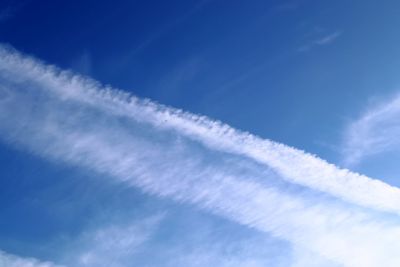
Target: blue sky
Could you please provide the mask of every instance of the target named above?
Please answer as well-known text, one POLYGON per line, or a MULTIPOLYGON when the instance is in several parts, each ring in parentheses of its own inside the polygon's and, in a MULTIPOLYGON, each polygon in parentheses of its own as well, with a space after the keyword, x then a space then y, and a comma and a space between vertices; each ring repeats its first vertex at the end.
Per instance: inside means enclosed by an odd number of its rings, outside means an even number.
POLYGON ((400 64, 399 1, 324 1, 320 0, 276 1, 227 1, 215 0, 193 1, 18 1, 4 0, 0 5, 0 267, 102 267, 159 266, 318 267, 400 266, 400 181, 397 176, 399 172, 400 97, 398 71, 400 64))

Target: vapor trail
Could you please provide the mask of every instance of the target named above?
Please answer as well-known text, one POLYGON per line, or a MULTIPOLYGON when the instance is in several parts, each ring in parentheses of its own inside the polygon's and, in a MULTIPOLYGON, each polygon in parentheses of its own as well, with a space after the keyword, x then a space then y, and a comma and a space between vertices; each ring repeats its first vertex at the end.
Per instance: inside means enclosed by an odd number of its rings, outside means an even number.
POLYGON ((362 206, 400 214, 400 189, 375 179, 339 168, 317 157, 294 148, 265 139, 260 138, 249 133, 239 131, 218 121, 214 121, 204 117, 161 105, 147 100, 141 100, 124 92, 107 87, 103 87, 95 81, 72 74, 43 64, 31 58, 24 57, 3 47, 0 51, 1 62, 0 67, 3 74, 15 75, 20 79, 25 79, 42 83, 46 90, 62 98, 84 103, 107 112, 132 119, 138 122, 147 123, 159 129, 167 129, 176 131, 181 135, 202 143, 212 149, 248 157, 275 170, 283 179, 327 193, 362 206))
POLYGON ((212 213, 281 238, 316 252, 347 267, 400 266, 399 246, 400 230, 398 223, 387 221, 373 213, 364 212, 327 199, 321 196, 312 196, 298 188, 293 192, 278 184, 266 184, 260 181, 284 179, 317 189, 357 204, 393 212, 399 212, 399 189, 395 188, 376 180, 340 169, 304 152, 241 132, 215 121, 135 98, 116 90, 104 88, 94 82, 45 65, 36 60, 5 49, 0 50, 0 135, 5 141, 54 161, 60 161, 86 168, 139 188, 148 193, 195 205, 212 213))

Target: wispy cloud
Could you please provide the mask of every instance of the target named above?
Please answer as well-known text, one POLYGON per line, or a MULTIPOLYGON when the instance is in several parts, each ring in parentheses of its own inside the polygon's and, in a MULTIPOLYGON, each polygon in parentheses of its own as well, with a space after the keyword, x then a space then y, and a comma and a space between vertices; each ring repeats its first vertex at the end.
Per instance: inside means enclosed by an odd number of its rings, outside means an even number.
POLYGON ((80 267, 109 267, 107 266, 120 267, 129 266, 129 262, 134 258, 135 254, 152 236, 164 218, 164 214, 157 214, 152 216, 129 222, 119 223, 115 223, 90 230, 84 233, 72 243, 74 247, 65 253, 67 258, 65 260, 69 266, 80 267))
POLYGON ((399 213, 400 201, 399 189, 373 179, 338 168, 316 157, 298 150, 236 130, 217 121, 162 106, 146 100, 140 100, 123 92, 101 87, 98 83, 67 73, 3 48, 0 53, 0 121, 0 136, 6 141, 49 159, 88 168, 96 172, 141 189, 147 193, 192 204, 217 215, 288 241, 347 267, 399 266, 398 243, 400 239, 400 227, 397 220, 386 220, 384 215, 360 209, 301 187, 289 191, 290 186, 280 186, 272 181, 281 179, 333 195, 343 200, 374 209, 399 213), (234 159, 240 164, 228 163, 234 159), (245 164, 253 164, 248 169, 245 164))
POLYGON ((300 47, 299 50, 300 52, 304 52, 309 50, 317 46, 323 46, 328 45, 332 43, 342 35, 342 31, 337 31, 327 34, 320 34, 314 39, 310 41, 306 44, 300 47))
POLYGON ((129 263, 134 259, 136 251, 150 239, 163 219, 165 215, 160 213, 137 220, 120 223, 120 222, 93 228, 84 232, 79 236, 72 240, 65 251, 61 252, 61 259, 58 260, 66 264, 60 265, 47 261, 43 261, 33 258, 25 258, 7 253, 0 250, 0 267, 63 267, 67 266, 72 267, 120 267, 129 266, 129 263))
POLYGON ((0 250, 0 267, 62 267, 64 266, 53 264, 55 263, 41 261, 37 259, 31 258, 25 258, 10 254, 0 250))
MULTIPOLYGON (((400 213, 400 189, 394 187, 375 179, 339 168, 317 157, 291 147, 236 130, 218 121, 213 121, 203 116, 196 115, 159 105, 147 100, 140 100, 124 92, 108 88, 100 90, 101 86, 95 82, 66 72, 61 72, 53 67, 47 67, 29 58, 23 58, 15 53, 9 53, 3 50, 1 53, 2 59, 0 70, 9 77, 15 77, 16 81, 23 79, 41 83, 41 90, 61 99, 66 99, 89 108, 94 108, 112 116, 116 116, 128 118, 133 122, 150 124, 161 131, 168 130, 176 131, 181 135, 201 143, 211 149, 235 154, 247 157, 272 169, 281 175, 282 179, 328 193, 359 205, 392 212, 400 213), (20 73, 24 73, 23 78, 20 73)), ((4 87, 3 94, 8 91, 4 87)), ((27 90, 29 94, 33 93, 27 90)))
POLYGON ((350 123, 344 133, 344 140, 342 150, 344 157, 344 163, 349 166, 353 166, 357 164, 365 158, 385 152, 396 151, 400 150, 400 139, 398 138, 400 135, 400 96, 397 96, 387 101, 369 109, 356 120, 350 123))
POLYGON ((327 267, 341 267, 342 265, 336 263, 328 260, 325 258, 315 254, 306 249, 299 247, 295 247, 294 246, 292 258, 293 257, 292 263, 289 267, 322 267, 320 266, 327 267))
POLYGON ((170 256, 163 266, 168 267, 182 266, 189 267, 198 267, 211 266, 228 267, 232 266, 243 267, 263 267, 268 266, 281 267, 288 266, 284 263, 291 260, 284 261, 279 258, 266 257, 269 255, 265 252, 269 247, 267 242, 260 242, 259 240, 247 239, 239 242, 226 243, 216 241, 213 243, 199 244, 195 247, 185 248, 184 244, 181 246, 170 248, 166 251, 170 256))
POLYGON ((337 39, 342 33, 343 32, 337 31, 325 36, 324 36, 319 39, 318 39, 313 42, 317 45, 326 45, 331 43, 337 39))

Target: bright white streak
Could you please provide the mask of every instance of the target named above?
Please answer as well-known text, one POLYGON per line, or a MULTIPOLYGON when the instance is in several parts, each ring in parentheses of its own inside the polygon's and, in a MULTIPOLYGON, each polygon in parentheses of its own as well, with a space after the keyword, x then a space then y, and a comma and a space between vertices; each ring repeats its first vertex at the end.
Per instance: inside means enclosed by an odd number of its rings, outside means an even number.
MULTIPOLYGON (((191 203, 218 215, 274 235, 311 250, 348 267, 400 266, 398 242, 400 238, 399 226, 383 222, 377 222, 368 216, 324 203, 311 205, 304 197, 295 197, 253 181, 251 176, 258 176, 259 172, 250 170, 244 177, 233 165, 231 169, 226 169, 214 163, 204 164, 207 153, 197 151, 190 146, 190 142, 181 139, 185 136, 200 141, 209 147, 246 156, 261 162, 264 158, 284 179, 292 173, 296 177, 296 166, 300 174, 313 174, 312 178, 318 175, 318 164, 325 164, 321 173, 327 175, 326 170, 339 173, 357 177, 368 184, 359 186, 368 188, 375 183, 390 191, 391 186, 341 170, 316 158, 293 149, 243 133, 239 133, 227 126, 188 114, 161 107, 151 103, 137 100, 126 102, 113 91, 98 90, 98 86, 76 77, 65 75, 57 76, 54 71, 31 59, 3 52, 0 63, 1 93, 0 107, 1 135, 7 140, 29 149, 33 152, 54 160, 60 160, 76 165, 85 167, 141 188, 149 193, 191 203), (161 135, 174 135, 167 140, 153 140, 136 132, 138 126, 161 135), (307 159, 312 163, 310 170, 299 164, 307 159), (129 121, 117 122, 127 117, 129 121), (316 160, 317 166, 312 165, 316 160)), ((383 202, 385 208, 389 207, 395 195, 383 202)), ((339 185, 337 178, 323 183, 339 185)), ((375 196, 380 192, 370 188, 375 196)), ((350 192, 345 199, 352 198, 350 192)), ((250 160, 244 156, 243 161, 250 160)))
POLYGON ((15 52, 11 52, 3 48, 0 51, 0 70, 4 73, 14 75, 20 79, 32 80, 42 83, 46 89, 56 94, 61 98, 85 103, 116 115, 128 117, 136 121, 148 123, 160 129, 167 129, 176 130, 179 134, 198 141, 213 149, 245 156, 267 166, 280 174, 283 179, 327 193, 362 206, 400 214, 400 189, 389 185, 381 181, 340 168, 321 159, 297 149, 236 130, 218 121, 213 121, 207 118, 160 105, 147 100, 141 100, 121 91, 109 88, 103 88, 97 83, 92 80, 61 71, 53 67, 46 66, 31 58, 21 56, 15 52))

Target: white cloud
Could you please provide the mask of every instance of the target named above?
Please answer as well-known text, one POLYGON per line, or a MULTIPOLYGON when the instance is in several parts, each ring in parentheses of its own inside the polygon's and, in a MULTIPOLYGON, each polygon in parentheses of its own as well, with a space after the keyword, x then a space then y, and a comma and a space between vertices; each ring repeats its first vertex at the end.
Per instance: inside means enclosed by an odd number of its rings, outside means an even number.
MULTIPOLYGON (((325 46, 331 44, 335 41, 342 35, 342 31, 336 31, 328 34, 322 35, 319 32, 319 37, 315 38, 314 40, 310 41, 306 44, 302 46, 298 49, 301 52, 305 52, 317 46, 325 46)), ((320 31, 320 30, 321 29, 317 30, 320 31)))
POLYGON ((134 258, 135 254, 153 235, 162 221, 164 216, 162 213, 128 223, 115 223, 95 229, 92 229, 84 233, 73 243, 79 250, 72 248, 65 253, 70 260, 66 259, 70 266, 79 267, 120 267, 129 266, 128 263, 134 258))
POLYGON ((73 101, 77 104, 98 109, 112 116, 119 116, 131 119, 137 123, 151 124, 158 129, 176 131, 180 135, 198 141, 212 149, 244 156, 263 164, 280 174, 283 179, 327 193, 362 206, 393 212, 400 214, 400 189, 387 184, 375 179, 339 168, 317 157, 294 148, 233 129, 229 126, 218 121, 213 121, 203 116, 196 115, 160 105, 147 100, 141 100, 121 91, 101 87, 98 83, 42 64, 35 60, 1 49, 0 54, 0 71, 18 81, 22 82, 26 81, 39 83, 41 87, 41 92, 50 94, 65 100, 73 101))
POLYGON ((215 121, 134 98, 122 92, 109 89, 100 89, 98 84, 43 65, 34 60, 3 50, 0 54, 0 77, 2 97, 0 101, 0 136, 5 140, 41 156, 87 168, 137 187, 151 194, 193 204, 212 213, 283 239, 348 267, 396 267, 400 265, 399 247, 400 233, 399 225, 373 213, 362 212, 334 201, 330 201, 320 196, 317 201, 304 194, 292 194, 283 187, 269 187, 260 181, 274 179, 271 169, 281 178, 332 194, 345 200, 369 207, 396 212, 400 211, 399 190, 382 182, 338 168, 304 152, 241 132, 215 121), (255 161, 263 165, 242 172, 239 165, 223 165, 218 158, 212 158, 216 150, 226 154, 240 156, 240 162, 255 161), (194 141, 202 143, 206 147, 198 147, 194 141))
MULTIPOLYGON (((209 244, 209 247, 205 248, 198 248, 188 251, 183 248, 173 251, 172 252, 170 260, 165 263, 164 267, 173 267, 177 266, 194 267, 214 266, 225 267, 235 266, 238 267, 254 267, 277 266, 283 266, 273 260, 272 264, 270 259, 257 255, 253 255, 251 253, 240 251, 232 255, 227 255, 226 248, 230 244, 209 244)), ((250 242, 246 244, 241 244, 238 246, 251 246, 255 245, 250 242)), ((252 247, 256 250, 258 248, 252 247)), ((265 246, 264 249, 268 249, 265 246)))
POLYGON ((396 96, 388 101, 377 106, 373 107, 368 110, 358 119, 349 124, 345 132, 343 145, 344 163, 350 166, 355 165, 365 158, 385 152, 396 151, 400 149, 400 96, 396 96))
POLYGON ((317 254, 313 253, 306 249, 299 247, 294 247, 292 255, 292 263, 289 267, 322 267, 320 266, 327 267, 340 267, 342 266, 338 264, 328 260, 324 258, 317 254))
POLYGON ((63 267, 67 266, 80 267, 122 267, 129 266, 129 263, 135 255, 136 251, 150 239, 163 219, 165 214, 157 214, 152 216, 129 222, 119 223, 115 223, 88 230, 72 241, 70 245, 61 253, 63 258, 59 261, 67 263, 66 265, 57 265, 51 262, 46 262, 33 258, 25 258, 7 253, 0 250, 0 267, 63 267))
POLYGON ((63 267, 60 265, 55 265, 54 263, 48 262, 39 261, 38 259, 30 258, 24 258, 13 255, 0 250, 0 267, 63 267))
POLYGON ((319 45, 326 45, 331 43, 337 39, 342 33, 343 32, 337 31, 322 37, 314 41, 314 44, 319 45))

